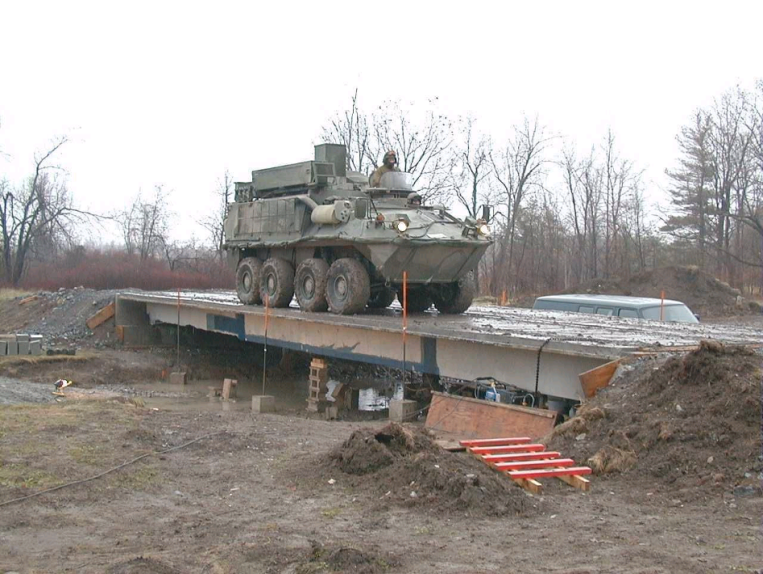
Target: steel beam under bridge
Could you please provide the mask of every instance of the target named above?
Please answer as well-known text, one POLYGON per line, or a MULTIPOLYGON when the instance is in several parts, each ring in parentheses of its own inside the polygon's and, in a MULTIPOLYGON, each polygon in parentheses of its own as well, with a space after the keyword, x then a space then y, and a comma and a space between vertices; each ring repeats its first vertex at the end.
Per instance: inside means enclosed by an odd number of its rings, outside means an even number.
MULTIPOLYGON (((576 400, 585 398, 578 374, 629 353, 624 349, 551 341, 544 345, 538 361, 539 350, 551 333, 541 338, 494 336, 489 333, 458 328, 459 323, 469 317, 412 316, 409 322, 406 349, 406 368, 418 372, 471 381, 481 377, 490 377, 528 391, 535 391, 537 374, 539 393, 576 400)), ((270 310, 267 344, 315 355, 392 367, 401 369, 403 354, 402 321, 399 311, 385 310, 379 313, 346 317, 323 313, 304 313, 295 308, 270 310)), ((118 295, 116 302, 116 323, 126 343, 150 344, 151 325, 177 325, 187 326, 237 337, 241 340, 262 344, 265 339, 265 310, 261 307, 182 296, 179 300, 170 293, 155 294, 128 293, 118 295)))

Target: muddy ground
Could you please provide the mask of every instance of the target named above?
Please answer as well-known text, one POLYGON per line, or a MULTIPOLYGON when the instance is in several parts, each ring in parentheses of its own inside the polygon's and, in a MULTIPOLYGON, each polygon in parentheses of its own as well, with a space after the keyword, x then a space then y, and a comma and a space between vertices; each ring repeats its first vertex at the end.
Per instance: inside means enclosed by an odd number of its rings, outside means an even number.
MULTIPOLYGON (((22 396, 47 396, 56 377, 65 375, 78 381, 69 394, 53 403, 0 406, 0 571, 144 573, 483 572, 628 573, 751 572, 763 567, 761 531, 763 499, 756 491, 738 491, 731 482, 695 493, 648 472, 614 473, 594 477, 592 490, 585 494, 560 482, 544 481, 544 496, 531 496, 466 455, 435 451, 425 442, 397 448, 394 441, 373 439, 387 421, 322 421, 304 415, 300 368, 290 377, 274 369, 272 382, 282 412, 275 414, 251 414, 246 398, 227 405, 204 397, 204 376, 214 377, 236 365, 232 359, 197 370, 198 380, 182 390, 157 381, 173 361, 171 352, 90 350, 77 359, 0 364, 3 385, 15 385, 22 396), (91 481, 4 505, 8 501, 99 474, 145 454, 158 452, 91 481)), ((242 397, 257 391, 252 383, 243 382, 242 397)), ((248 370, 243 356, 237 368, 248 370)))

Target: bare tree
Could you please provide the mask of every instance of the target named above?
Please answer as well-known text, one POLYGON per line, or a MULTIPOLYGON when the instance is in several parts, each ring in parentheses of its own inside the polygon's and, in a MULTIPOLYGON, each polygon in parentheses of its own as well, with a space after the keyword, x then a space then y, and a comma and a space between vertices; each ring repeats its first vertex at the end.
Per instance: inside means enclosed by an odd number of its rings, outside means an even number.
MULTIPOLYGON (((512 285, 512 296, 517 291, 519 273, 515 273, 515 249, 517 225, 522 208, 528 194, 533 191, 533 187, 540 187, 543 174, 542 167, 548 161, 544 156, 550 140, 544 134, 545 128, 539 124, 537 116, 531 121, 526 118, 521 126, 513 128, 513 133, 501 150, 488 150, 493 179, 497 188, 497 202, 502 208, 501 214, 506 218, 503 228, 503 236, 499 238, 497 268, 501 273, 503 283, 512 285)), ((497 285, 493 286, 493 294, 497 295, 497 285)))
POLYGON ((126 251, 130 254, 138 254, 141 260, 144 261, 161 251, 168 234, 170 214, 167 205, 167 194, 161 185, 156 185, 152 196, 148 199, 144 199, 140 191, 128 208, 116 214, 115 218, 121 227, 126 251))
POLYGON ((66 137, 59 137, 45 152, 35 156, 34 173, 25 184, 15 189, 4 179, 0 184, 0 238, 2 242, 2 279, 14 286, 18 285, 22 278, 28 262, 29 255, 36 241, 46 235, 50 236, 56 233, 68 235, 73 224, 86 214, 74 208, 64 177, 56 173, 57 166, 51 164, 52 157, 69 141, 66 137))
POLYGON ((381 162, 385 151, 396 150, 401 170, 412 174, 414 187, 426 201, 441 201, 446 196, 450 165, 447 152, 453 142, 453 131, 451 122, 447 117, 434 111, 434 101, 428 102, 429 106, 421 122, 410 119, 415 115, 412 109, 404 108, 397 102, 384 102, 375 114, 368 114, 359 107, 357 89, 348 109, 335 115, 322 130, 321 141, 344 144, 347 149, 347 170, 370 174, 381 162))
POLYGON ((214 210, 206 217, 199 222, 209 234, 213 248, 215 249, 218 258, 221 262, 224 256, 223 245, 225 240, 224 223, 228 210, 228 206, 230 202, 233 188, 233 180, 228 170, 226 170, 222 178, 217 180, 217 188, 215 192, 217 204, 214 210))
POLYGON ((322 130, 321 138, 322 142, 343 144, 347 150, 347 170, 366 173, 376 166, 376 159, 370 150, 370 136, 369 121, 365 114, 358 107, 358 90, 356 89, 352 97, 349 109, 337 113, 322 130))

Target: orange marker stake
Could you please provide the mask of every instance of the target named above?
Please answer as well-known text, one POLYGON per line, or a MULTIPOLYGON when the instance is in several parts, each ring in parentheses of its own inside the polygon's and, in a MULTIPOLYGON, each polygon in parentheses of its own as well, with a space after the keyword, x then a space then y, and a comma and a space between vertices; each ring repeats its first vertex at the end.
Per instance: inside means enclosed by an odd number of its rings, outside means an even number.
POLYGON ((264 338, 263 370, 262 395, 265 395, 266 383, 267 354, 268 329, 269 323, 269 297, 266 293, 265 300, 265 315, 264 338))
MULTIPOLYGON (((407 271, 403 271, 403 299, 402 303, 403 309, 403 389, 405 385, 406 367, 406 353, 407 331, 407 271)), ((403 394, 405 394, 404 390, 403 394)))

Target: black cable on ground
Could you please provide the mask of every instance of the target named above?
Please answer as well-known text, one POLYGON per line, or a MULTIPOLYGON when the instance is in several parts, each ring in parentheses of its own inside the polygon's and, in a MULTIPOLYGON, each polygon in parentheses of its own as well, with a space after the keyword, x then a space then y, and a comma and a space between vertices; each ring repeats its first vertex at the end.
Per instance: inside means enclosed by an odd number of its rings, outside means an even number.
POLYGON ((180 445, 163 450, 147 453, 115 467, 109 469, 97 475, 88 478, 70 482, 50 488, 22 497, 2 502, 0 502, 0 507, 20 502, 48 493, 72 486, 89 482, 121 469, 145 458, 168 453, 177 450, 184 448, 202 440, 218 434, 221 434, 227 431, 217 431, 219 432, 210 433, 180 445))

